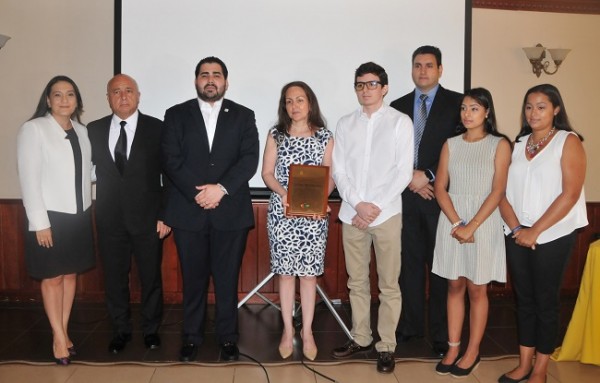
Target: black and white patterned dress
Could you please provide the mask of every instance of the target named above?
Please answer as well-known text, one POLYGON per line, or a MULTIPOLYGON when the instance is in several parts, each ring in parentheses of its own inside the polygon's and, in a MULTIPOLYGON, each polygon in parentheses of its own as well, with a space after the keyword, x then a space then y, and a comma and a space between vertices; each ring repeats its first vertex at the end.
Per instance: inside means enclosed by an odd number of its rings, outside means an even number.
MULTIPOLYGON (((300 276, 316 276, 324 273, 324 260, 328 230, 328 219, 322 219, 314 220, 302 217, 286 218, 283 213, 283 207, 280 196, 276 193, 272 193, 270 198, 267 219, 267 225, 271 254, 271 270, 274 274, 300 276)), ((279 183, 286 189, 288 185, 289 171, 290 164, 321 165, 323 161, 326 145, 333 136, 332 132, 324 128, 319 129, 310 137, 295 137, 281 134, 273 127, 269 133, 274 139, 277 144, 277 157, 274 174, 279 183)))

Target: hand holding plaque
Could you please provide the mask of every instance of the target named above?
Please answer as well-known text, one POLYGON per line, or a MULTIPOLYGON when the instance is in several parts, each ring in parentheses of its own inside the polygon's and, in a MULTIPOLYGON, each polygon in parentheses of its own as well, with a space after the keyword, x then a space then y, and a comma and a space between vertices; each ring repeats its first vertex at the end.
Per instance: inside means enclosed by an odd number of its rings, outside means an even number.
POLYGON ((290 164, 289 176, 287 200, 288 206, 286 210, 287 215, 292 216, 318 216, 325 217, 327 214, 327 205, 329 185, 329 166, 290 164))

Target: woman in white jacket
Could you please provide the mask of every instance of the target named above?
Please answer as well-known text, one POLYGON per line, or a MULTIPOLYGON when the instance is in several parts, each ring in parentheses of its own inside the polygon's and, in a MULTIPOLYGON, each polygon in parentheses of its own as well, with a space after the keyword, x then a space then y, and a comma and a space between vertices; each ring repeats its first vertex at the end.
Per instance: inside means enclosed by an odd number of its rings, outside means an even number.
POLYGON ((28 222, 28 230, 25 236, 25 259, 28 272, 31 277, 40 280, 44 307, 53 331, 53 351, 55 363, 66 366, 76 352, 67 330, 76 288, 76 275, 94 266, 91 213, 91 148, 86 129, 80 122, 80 116, 83 110, 81 96, 75 82, 66 76, 55 76, 47 85, 42 94, 37 108, 31 119, 20 128, 17 145, 19 178, 28 222))

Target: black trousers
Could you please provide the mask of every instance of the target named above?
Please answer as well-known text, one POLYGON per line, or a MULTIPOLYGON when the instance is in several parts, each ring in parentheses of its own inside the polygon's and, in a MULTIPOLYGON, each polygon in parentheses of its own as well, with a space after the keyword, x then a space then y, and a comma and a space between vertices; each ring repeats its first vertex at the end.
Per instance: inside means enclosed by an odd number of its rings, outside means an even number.
POLYGON ((129 275, 131 267, 132 254, 135 260, 141 285, 141 307, 142 329, 144 334, 152 334, 157 332, 162 319, 163 302, 161 268, 162 258, 162 242, 154 230, 141 234, 131 234, 124 226, 98 230, 99 246, 103 267, 107 308, 113 324, 114 334, 128 334, 132 332, 130 305, 129 275))
POLYGON ((216 307, 215 330, 219 344, 226 342, 237 342, 239 337, 238 328, 238 322, 237 295, 239 271, 246 244, 248 229, 232 231, 222 231, 210 227, 200 231, 188 231, 180 229, 174 229, 174 236, 180 261, 183 280, 183 303, 184 313, 182 338, 184 343, 202 343, 204 330, 209 279, 212 274, 215 291, 216 307))
POLYGON ((506 237, 507 260, 516 298, 517 308, 518 339, 521 346, 532 347, 542 354, 552 354, 556 346, 559 332, 559 293, 565 271, 576 240, 576 231, 570 234, 541 245, 537 245, 535 250, 517 245, 511 236, 506 237))
POLYGON ((447 316, 447 280, 431 272, 439 214, 427 214, 414 207, 405 207, 403 213, 402 239, 400 286, 402 297, 402 310, 397 332, 409 336, 425 336, 425 328, 426 278, 429 278, 429 299, 428 303, 429 319, 429 335, 433 342, 444 342, 448 341, 447 316))

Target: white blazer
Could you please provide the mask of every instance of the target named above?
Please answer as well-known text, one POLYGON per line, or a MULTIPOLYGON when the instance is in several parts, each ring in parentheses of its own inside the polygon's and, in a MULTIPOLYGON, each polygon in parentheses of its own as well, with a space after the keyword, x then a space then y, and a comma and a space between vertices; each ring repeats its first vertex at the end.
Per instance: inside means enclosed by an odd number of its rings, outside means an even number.
MULTIPOLYGON (((46 116, 27 121, 20 128, 17 139, 18 170, 23 202, 29 222, 29 231, 37 231, 48 228, 50 224, 47 212, 52 211, 75 214, 77 208, 74 184, 75 180, 75 168, 72 148, 65 132, 51 115, 46 116)), ((82 176, 83 206, 85 211, 91 204, 91 147, 86 127, 72 120, 71 122, 77 134, 82 154, 82 176)))

